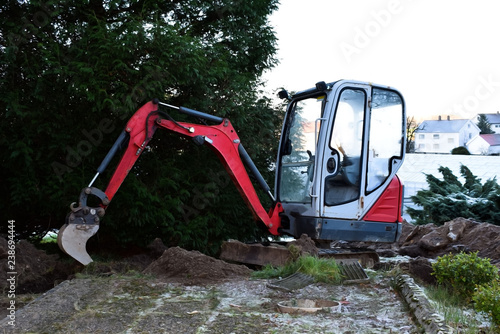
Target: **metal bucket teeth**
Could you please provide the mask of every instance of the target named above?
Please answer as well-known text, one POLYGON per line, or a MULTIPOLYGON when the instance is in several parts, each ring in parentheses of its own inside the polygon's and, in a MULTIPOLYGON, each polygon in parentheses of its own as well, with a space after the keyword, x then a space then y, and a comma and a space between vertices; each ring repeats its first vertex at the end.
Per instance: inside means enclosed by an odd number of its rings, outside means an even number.
POLYGON ((96 234, 99 228, 99 224, 66 224, 59 230, 58 237, 58 245, 63 251, 84 265, 87 265, 93 261, 86 250, 86 244, 89 238, 96 234))

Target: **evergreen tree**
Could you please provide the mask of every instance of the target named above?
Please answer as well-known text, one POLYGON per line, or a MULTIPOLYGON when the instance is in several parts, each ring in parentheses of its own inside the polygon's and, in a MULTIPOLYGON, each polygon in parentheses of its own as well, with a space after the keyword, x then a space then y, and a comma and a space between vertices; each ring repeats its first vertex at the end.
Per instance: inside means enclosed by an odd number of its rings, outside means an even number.
POLYGON ((492 134, 495 132, 491 129, 491 125, 488 121, 488 119, 486 115, 484 114, 479 114, 478 117, 478 121, 477 126, 478 126, 480 130, 480 134, 492 134))
POLYGON ((449 168, 440 166, 439 171, 443 177, 443 181, 430 174, 426 174, 426 178, 430 189, 418 191, 416 195, 411 197, 413 203, 417 204, 422 209, 407 208, 408 214, 414 219, 416 224, 423 224, 432 223, 439 225, 458 217, 471 218, 480 221, 500 225, 500 186, 496 183, 496 178, 487 180, 484 184, 465 166, 461 165, 460 172, 465 181, 463 185, 449 168))
MULTIPOLYGON (((70 203, 77 200, 80 189, 89 183, 96 169, 129 118, 142 104, 156 97, 175 105, 181 105, 230 119, 258 167, 265 173, 275 157, 281 112, 258 93, 260 75, 275 64, 276 40, 267 18, 277 5, 277 0, 203 2, 193 0, 153 1, 103 0, 75 1, 5 0, 0 6, 0 117, 0 141, 2 168, 0 172, 1 210, 6 219, 16 219, 16 231, 22 237, 42 234, 45 230, 62 226, 70 203)), ((214 155, 209 149, 196 147, 186 140, 158 131, 151 143, 150 150, 143 155, 115 197, 101 226, 100 237, 113 236, 121 241, 145 244, 157 236, 168 244, 214 252, 221 239, 251 237, 257 233, 248 211, 214 155)), ((103 189, 113 169, 113 162, 95 185, 103 189)), ((272 183, 269 171, 263 175, 272 183)), ((182 115, 173 115, 183 121, 182 115)))

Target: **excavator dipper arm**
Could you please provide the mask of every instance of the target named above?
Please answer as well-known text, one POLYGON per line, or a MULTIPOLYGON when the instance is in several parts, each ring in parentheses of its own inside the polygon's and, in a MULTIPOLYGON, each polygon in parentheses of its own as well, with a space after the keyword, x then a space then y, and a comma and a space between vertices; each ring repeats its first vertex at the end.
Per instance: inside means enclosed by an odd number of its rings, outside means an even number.
POLYGON ((70 213, 67 218, 66 223, 59 231, 58 242, 61 249, 80 262, 86 265, 92 261, 85 248, 87 240, 97 232, 101 218, 117 191, 158 128, 162 128, 177 133, 182 136, 192 138, 197 145, 208 145, 218 156, 252 213, 256 221, 262 223, 272 235, 279 235, 281 226, 279 213, 283 211, 281 204, 275 201, 268 186, 258 171, 242 145, 238 136, 229 120, 183 107, 175 107, 154 100, 147 103, 136 112, 128 122, 125 128, 97 170, 97 173, 89 185, 81 191, 78 208, 72 203, 70 213), (119 148, 126 144, 126 149, 104 192, 92 186, 97 177, 103 172, 119 148), (177 109, 182 113, 210 121, 220 123, 217 125, 203 125, 180 122, 176 122, 167 114, 157 109, 159 105, 177 109), (247 172, 245 165, 253 174, 262 188, 273 199, 274 207, 267 212, 263 207, 247 172), (97 196, 101 202, 99 207, 89 207, 86 202, 89 195, 97 196))

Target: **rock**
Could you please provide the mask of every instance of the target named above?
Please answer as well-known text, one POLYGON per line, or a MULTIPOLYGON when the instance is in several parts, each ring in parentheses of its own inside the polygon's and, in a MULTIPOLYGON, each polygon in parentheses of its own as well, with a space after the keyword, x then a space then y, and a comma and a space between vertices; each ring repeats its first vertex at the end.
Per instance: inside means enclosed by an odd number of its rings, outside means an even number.
POLYGON ((432 231, 421 238, 418 245, 425 250, 434 251, 444 248, 450 243, 446 235, 447 227, 442 226, 442 227, 432 231))
POLYGON ((419 257, 409 261, 409 266, 408 270, 413 277, 417 277, 424 282, 430 284, 436 284, 436 278, 431 274, 433 271, 432 265, 429 259, 423 257, 419 257))
POLYGON ((455 244, 457 245, 453 245, 449 248, 451 248, 451 253, 456 254, 461 252, 465 252, 467 253, 472 251, 465 245, 461 244, 455 244))
POLYGON ((376 250, 377 254, 382 257, 389 257, 387 258, 396 257, 398 255, 396 251, 391 249, 380 249, 376 250))
POLYGON ((401 235, 399 239, 398 244, 400 245, 405 241, 411 239, 409 236, 413 233, 418 226, 412 224, 407 222, 406 220, 403 220, 402 224, 401 235))
POLYGON ((399 254, 405 256, 413 257, 426 256, 427 254, 424 250, 417 245, 411 245, 407 246, 404 246, 399 249, 399 254))
POLYGON ((466 245, 472 251, 479 251, 478 255, 482 257, 487 257, 491 259, 500 259, 500 249, 498 249, 500 242, 500 226, 484 223, 471 222, 460 241, 460 243, 466 245))
POLYGON ((451 242, 455 242, 461 238, 465 229, 466 229, 468 222, 469 221, 463 218, 458 218, 443 224, 448 228, 448 232, 447 237, 451 242))
POLYGON ((413 244, 418 243, 421 238, 434 230, 437 227, 433 224, 429 224, 425 225, 418 225, 407 234, 406 238, 402 239, 401 247, 402 246, 407 246, 413 244))

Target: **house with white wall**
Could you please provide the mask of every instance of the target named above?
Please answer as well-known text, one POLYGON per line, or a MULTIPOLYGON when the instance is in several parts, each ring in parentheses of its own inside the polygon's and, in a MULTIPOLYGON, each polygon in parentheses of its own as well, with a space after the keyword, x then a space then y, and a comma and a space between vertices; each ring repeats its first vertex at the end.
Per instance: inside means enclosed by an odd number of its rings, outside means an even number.
POLYGON ((500 155, 500 134, 494 133, 496 134, 481 134, 477 136, 470 140, 467 144, 468 149, 471 154, 486 155, 500 155))
POLYGON ((488 122, 491 126, 491 129, 494 133, 499 134, 500 134, 500 111, 497 111, 497 113, 491 114, 484 114, 486 117, 488 122))
POLYGON ((451 153, 451 150, 460 146, 465 146, 473 138, 480 134, 480 130, 476 124, 471 120, 467 119, 451 120, 449 115, 445 121, 440 115, 438 120, 427 120, 422 122, 415 133, 415 153, 451 153))

